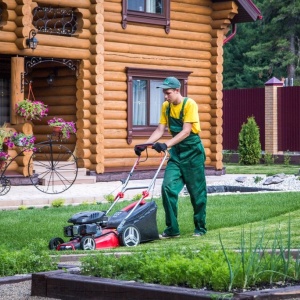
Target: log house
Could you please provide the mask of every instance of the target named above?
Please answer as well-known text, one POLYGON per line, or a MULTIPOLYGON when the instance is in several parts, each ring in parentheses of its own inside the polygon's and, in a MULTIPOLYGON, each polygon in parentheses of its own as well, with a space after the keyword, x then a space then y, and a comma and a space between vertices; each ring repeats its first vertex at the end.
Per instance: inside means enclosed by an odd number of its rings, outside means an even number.
MULTIPOLYGON (((93 174, 100 175, 117 173, 129 170, 136 158, 133 149, 134 145, 144 141, 156 126, 139 127, 133 124, 132 81, 144 77, 150 80, 161 80, 168 76, 177 76, 183 83, 183 92, 198 103, 202 131, 200 135, 207 155, 206 168, 218 172, 222 171, 222 96, 223 46, 231 27, 238 23, 255 21, 262 16, 251 0, 224 1, 220 0, 152 0, 147 2, 156 4, 155 10, 149 13, 148 8, 140 6, 138 12, 134 5, 145 2, 138 0, 0 0, 0 92, 4 85, 10 85, 9 95, 4 99, 0 99, 0 126, 6 121, 11 129, 35 135, 38 142, 43 141, 52 132, 46 121, 55 116, 60 116, 67 120, 76 122, 77 134, 69 139, 65 144, 77 154, 79 166, 87 169, 93 174), (40 121, 25 123, 14 111, 15 103, 27 97, 29 81, 31 81, 35 97, 49 106, 49 115, 40 121), (38 43, 36 49, 27 48, 30 30, 35 30, 38 43), (54 79, 51 85, 46 81, 51 74, 54 79), (4 112, 4 105, 9 105, 9 112, 4 112), (62 10, 68 11, 64 16, 62 10)), ((26 155, 11 164, 10 169, 26 176, 26 155)), ((156 164, 155 153, 151 155, 144 165, 146 171, 156 164)), ((165 140, 170 138, 166 132, 165 140)), ((230 38, 235 34, 232 29, 230 38)), ((14 148, 10 154, 14 156, 14 148)))

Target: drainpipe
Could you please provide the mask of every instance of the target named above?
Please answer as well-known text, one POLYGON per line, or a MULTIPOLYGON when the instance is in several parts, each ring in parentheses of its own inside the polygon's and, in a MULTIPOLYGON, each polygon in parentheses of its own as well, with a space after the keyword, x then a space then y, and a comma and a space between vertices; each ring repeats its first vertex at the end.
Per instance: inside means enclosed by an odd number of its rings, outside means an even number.
POLYGON ((233 23, 232 26, 232 31, 230 35, 224 39, 223 44, 224 45, 232 39, 235 35, 237 30, 237 26, 236 23, 233 23))

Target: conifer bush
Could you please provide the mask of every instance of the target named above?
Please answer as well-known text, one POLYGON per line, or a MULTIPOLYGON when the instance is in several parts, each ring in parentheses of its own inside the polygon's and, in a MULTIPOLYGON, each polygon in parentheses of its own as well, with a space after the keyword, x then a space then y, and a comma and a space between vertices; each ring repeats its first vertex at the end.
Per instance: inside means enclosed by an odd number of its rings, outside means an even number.
POLYGON ((254 116, 247 118, 247 123, 243 123, 241 130, 239 134, 239 147, 238 145, 239 160, 240 164, 247 165, 254 165, 260 162, 261 154, 261 150, 260 137, 259 128, 256 122, 254 116))

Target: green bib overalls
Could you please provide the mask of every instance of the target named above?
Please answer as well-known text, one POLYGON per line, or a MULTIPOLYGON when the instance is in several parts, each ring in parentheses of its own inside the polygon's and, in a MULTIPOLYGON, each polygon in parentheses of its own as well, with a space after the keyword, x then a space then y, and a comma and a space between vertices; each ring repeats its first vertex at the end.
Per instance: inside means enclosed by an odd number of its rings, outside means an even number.
MULTIPOLYGON (((185 184, 189 193, 194 212, 194 217, 195 233, 206 233, 206 205, 207 197, 205 173, 205 168, 204 163, 206 158, 204 149, 200 138, 198 135, 191 132, 189 136, 179 143, 170 148, 170 157, 165 172, 162 187, 162 193, 163 205, 165 210, 166 224, 167 228, 163 231, 168 235, 171 236, 180 234, 177 218, 178 208, 178 196, 185 184)), ((187 98, 185 98, 181 110, 179 119, 176 119, 170 116, 170 105, 166 112, 168 119, 168 126, 173 137, 181 131, 182 131, 183 125, 183 113, 187 98)))

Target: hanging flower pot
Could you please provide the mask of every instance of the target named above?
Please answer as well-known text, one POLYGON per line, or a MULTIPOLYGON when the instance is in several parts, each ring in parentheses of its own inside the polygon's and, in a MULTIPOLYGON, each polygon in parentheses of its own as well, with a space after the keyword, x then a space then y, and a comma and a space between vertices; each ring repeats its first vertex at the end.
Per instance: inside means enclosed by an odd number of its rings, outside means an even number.
POLYGON ((62 134, 62 127, 60 126, 53 126, 52 129, 53 136, 60 137, 62 134))
POLYGON ((71 134, 75 134, 76 132, 75 123, 71 121, 72 122, 68 122, 64 120, 61 118, 54 117, 54 118, 48 121, 48 125, 53 128, 53 135, 55 135, 54 132, 54 128, 59 127, 60 129, 60 133, 59 137, 63 139, 67 139, 69 138, 71 134))

